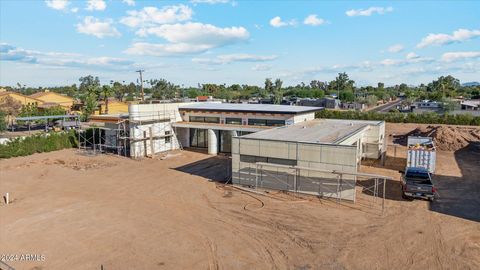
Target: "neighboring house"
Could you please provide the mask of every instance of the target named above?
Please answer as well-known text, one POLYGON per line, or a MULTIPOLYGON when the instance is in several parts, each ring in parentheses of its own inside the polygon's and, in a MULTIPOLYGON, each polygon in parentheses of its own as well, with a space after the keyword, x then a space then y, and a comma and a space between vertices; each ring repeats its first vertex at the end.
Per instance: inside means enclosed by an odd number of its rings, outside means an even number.
POLYGON ((329 109, 338 109, 340 106, 340 100, 332 98, 325 98, 317 99, 305 98, 307 99, 302 99, 298 101, 298 105, 301 106, 306 106, 323 107, 329 109))
MULTIPOLYGON (((109 99, 108 104, 108 114, 117 114, 128 113, 128 108, 129 104, 128 103, 119 101, 115 99, 109 99)), ((94 115, 105 114, 106 112, 106 106, 104 101, 100 101, 102 102, 99 102, 99 110, 95 111, 94 115)))
POLYGON ((199 102, 205 102, 213 100, 213 97, 211 96, 197 96, 196 101, 199 102))
POLYGON ((466 100, 461 102, 461 110, 478 111, 480 110, 480 99, 475 99, 477 100, 466 100))
POLYGON ((411 107, 412 112, 416 113, 435 112, 442 112, 443 110, 442 103, 436 101, 424 100, 422 101, 413 103, 411 107))
POLYGON ((364 111, 362 110, 366 109, 366 104, 364 104, 356 102, 343 102, 341 103, 341 107, 342 109, 351 110, 355 110, 364 111))
POLYGON ((38 106, 41 108, 48 108, 57 106, 61 106, 63 108, 67 111, 71 111, 72 106, 74 103, 74 99, 70 97, 47 90, 42 91, 44 92, 38 92, 29 96, 29 97, 41 100, 43 101, 43 106, 38 106))
POLYGON ((4 102, 4 101, 7 97, 11 97, 14 100, 19 102, 24 106, 29 105, 33 105, 38 106, 44 103, 45 102, 41 100, 33 97, 27 96, 24 95, 19 93, 7 91, 3 91, 1 92, 0 93, 0 103, 4 102))

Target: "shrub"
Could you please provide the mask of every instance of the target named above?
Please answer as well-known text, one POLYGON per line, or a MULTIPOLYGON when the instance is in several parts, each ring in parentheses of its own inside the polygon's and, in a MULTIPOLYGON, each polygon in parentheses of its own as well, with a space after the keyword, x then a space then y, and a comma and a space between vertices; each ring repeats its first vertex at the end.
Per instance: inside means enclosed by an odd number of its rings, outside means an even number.
POLYGON ((66 148, 78 147, 78 143, 75 131, 71 131, 67 132, 53 133, 43 134, 39 134, 23 138, 18 138, 14 139, 6 144, 0 145, 0 158, 7 158, 30 155, 36 153, 48 152, 53 151, 60 150, 66 148))
POLYGON ((316 118, 350 119, 365 120, 383 120, 387 122, 398 123, 413 123, 436 124, 465 125, 480 126, 480 117, 469 114, 461 114, 457 115, 445 114, 441 115, 434 113, 425 113, 421 114, 409 113, 406 114, 398 112, 379 113, 379 112, 342 111, 324 110, 316 113, 316 118))
POLYGON ((0 132, 2 132, 6 130, 7 128, 6 117, 6 113, 5 113, 2 111, 0 111, 0 132))

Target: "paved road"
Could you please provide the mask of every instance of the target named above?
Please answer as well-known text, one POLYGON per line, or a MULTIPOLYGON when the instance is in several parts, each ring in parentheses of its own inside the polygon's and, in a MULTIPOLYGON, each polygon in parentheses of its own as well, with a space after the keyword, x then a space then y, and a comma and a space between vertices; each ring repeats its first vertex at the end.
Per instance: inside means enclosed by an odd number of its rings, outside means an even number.
POLYGON ((383 112, 387 112, 394 108, 398 105, 403 101, 403 98, 398 98, 396 101, 385 104, 371 110, 372 111, 383 112))

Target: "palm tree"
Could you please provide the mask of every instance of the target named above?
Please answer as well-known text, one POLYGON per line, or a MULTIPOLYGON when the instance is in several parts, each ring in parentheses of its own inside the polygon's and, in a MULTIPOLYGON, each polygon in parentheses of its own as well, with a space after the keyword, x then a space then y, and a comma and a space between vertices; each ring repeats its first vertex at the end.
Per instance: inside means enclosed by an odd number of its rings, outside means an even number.
POLYGON ((112 88, 113 87, 107 86, 109 85, 104 85, 102 88, 101 92, 101 96, 104 100, 105 104, 105 114, 108 114, 109 110, 108 103, 109 105, 109 97, 111 97, 112 96, 114 92, 112 88))

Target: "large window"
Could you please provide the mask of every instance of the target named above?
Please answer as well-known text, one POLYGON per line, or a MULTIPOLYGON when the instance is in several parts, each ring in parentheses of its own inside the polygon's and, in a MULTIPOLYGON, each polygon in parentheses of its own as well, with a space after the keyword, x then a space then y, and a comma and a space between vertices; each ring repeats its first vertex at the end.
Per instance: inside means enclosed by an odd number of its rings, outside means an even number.
POLYGON ((242 119, 240 118, 226 118, 225 121, 226 124, 241 125, 242 125, 242 119))
POLYGON ((195 116, 190 116, 189 119, 190 122, 197 122, 214 123, 218 123, 220 122, 220 118, 219 117, 195 116))
POLYGON ((285 124, 285 120, 266 119, 248 119, 248 125, 261 126, 284 126, 285 124))
POLYGON ((297 160, 285 159, 267 157, 263 157, 248 155, 240 155, 240 161, 242 162, 251 163, 255 163, 259 162, 276 164, 292 166, 296 166, 297 164, 297 160))
POLYGON ((190 145, 191 147, 206 148, 208 147, 207 138, 207 130, 205 129, 197 129, 191 128, 190 131, 190 145))

